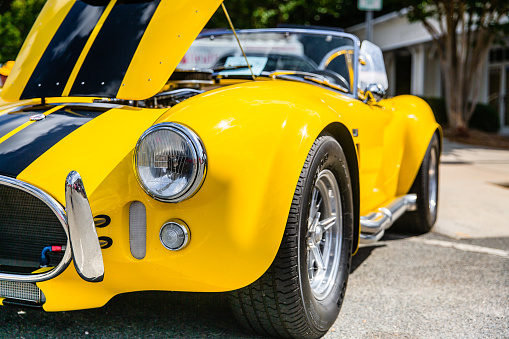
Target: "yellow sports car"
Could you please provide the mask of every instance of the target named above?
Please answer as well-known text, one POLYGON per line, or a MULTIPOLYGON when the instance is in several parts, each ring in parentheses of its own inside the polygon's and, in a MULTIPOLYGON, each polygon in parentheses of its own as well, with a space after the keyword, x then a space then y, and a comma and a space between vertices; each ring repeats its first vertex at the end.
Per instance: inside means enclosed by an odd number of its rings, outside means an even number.
POLYGON ((381 50, 373 44, 346 33, 328 30, 286 29, 205 31, 198 35, 222 1, 218 0, 48 0, 23 46, 1 94, 6 103, 0 105, 0 304, 36 306, 50 312, 99 307, 119 293, 147 290, 226 292, 239 322, 263 335, 314 338, 324 335, 337 318, 345 293, 351 260, 360 243, 376 242, 393 223, 409 232, 428 232, 437 218, 438 167, 442 132, 426 102, 410 95, 384 99, 388 84, 381 50))

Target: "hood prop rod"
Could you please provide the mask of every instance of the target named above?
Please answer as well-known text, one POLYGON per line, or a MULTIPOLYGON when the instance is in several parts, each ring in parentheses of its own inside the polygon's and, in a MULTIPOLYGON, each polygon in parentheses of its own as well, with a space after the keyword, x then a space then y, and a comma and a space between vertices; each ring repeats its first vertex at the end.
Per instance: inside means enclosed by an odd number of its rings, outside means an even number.
POLYGON ((225 6, 224 3, 221 3, 222 7, 227 19, 236 39, 244 57, 246 61, 247 65, 249 69, 253 80, 255 81, 256 79, 248 60, 246 55, 241 44, 229 15, 225 6))

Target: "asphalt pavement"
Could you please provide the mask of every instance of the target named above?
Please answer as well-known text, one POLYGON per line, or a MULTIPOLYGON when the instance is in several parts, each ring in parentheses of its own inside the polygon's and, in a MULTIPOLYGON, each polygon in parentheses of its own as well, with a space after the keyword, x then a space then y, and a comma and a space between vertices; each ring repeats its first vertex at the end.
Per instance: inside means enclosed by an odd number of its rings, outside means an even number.
MULTIPOLYGON (((468 146, 445 142, 441 161, 440 176, 439 217, 433 231, 423 236, 412 236, 390 233, 375 245, 361 247, 354 258, 345 300, 339 318, 324 338, 509 338, 509 151, 468 146)), ((17 308, 0 308, 0 338, 56 338, 258 338, 237 325, 222 294, 207 293, 141 292, 117 296, 101 309, 53 313, 17 308)))

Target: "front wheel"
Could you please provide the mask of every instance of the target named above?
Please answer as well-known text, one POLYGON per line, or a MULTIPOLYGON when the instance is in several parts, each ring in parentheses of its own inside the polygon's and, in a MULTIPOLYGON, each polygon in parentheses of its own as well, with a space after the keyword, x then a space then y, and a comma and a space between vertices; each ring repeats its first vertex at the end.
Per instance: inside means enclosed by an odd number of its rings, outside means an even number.
POLYGON ((271 266, 258 280, 243 288, 229 293, 229 301, 238 320, 246 327, 262 335, 292 338, 318 338, 324 335, 335 322, 342 304, 350 268, 353 233, 353 203, 350 179, 346 157, 339 143, 330 135, 322 135, 314 143, 308 155, 300 176, 294 195, 281 246, 271 266))

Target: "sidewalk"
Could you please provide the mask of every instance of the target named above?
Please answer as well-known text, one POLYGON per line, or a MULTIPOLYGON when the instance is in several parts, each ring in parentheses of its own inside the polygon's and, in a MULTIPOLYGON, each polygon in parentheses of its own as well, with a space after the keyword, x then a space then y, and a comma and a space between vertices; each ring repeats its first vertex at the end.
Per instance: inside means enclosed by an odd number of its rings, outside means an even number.
POLYGON ((509 150, 492 149, 450 142, 444 139, 440 170, 440 185, 438 219, 433 231, 442 234, 455 238, 509 237, 509 150))

